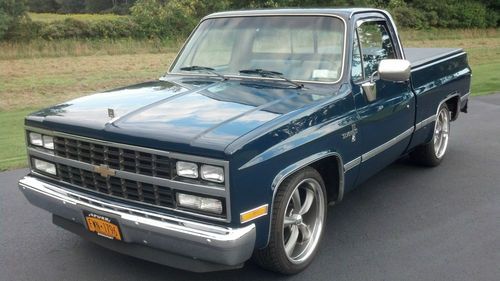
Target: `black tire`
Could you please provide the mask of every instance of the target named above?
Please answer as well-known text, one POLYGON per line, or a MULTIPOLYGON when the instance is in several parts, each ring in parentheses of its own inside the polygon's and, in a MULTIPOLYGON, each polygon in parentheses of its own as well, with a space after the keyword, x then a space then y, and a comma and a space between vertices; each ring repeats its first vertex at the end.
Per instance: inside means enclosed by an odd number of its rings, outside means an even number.
POLYGON ((434 167, 439 165, 442 161, 445 155, 449 140, 450 124, 451 121, 450 112, 445 102, 438 111, 437 117, 434 126, 433 135, 431 141, 428 143, 417 147, 414 151, 410 153, 410 158, 416 163, 423 166, 434 167), (440 138, 441 135, 445 138, 444 142, 442 146, 436 144, 436 140, 440 138), (442 129, 446 125, 447 132, 440 130, 439 125, 442 129), (446 121, 439 118, 445 116, 446 121), (443 122, 447 124, 439 124, 443 122))
POLYGON ((270 237, 269 243, 265 248, 255 251, 253 258, 256 263, 266 269, 284 274, 295 274, 305 269, 312 261, 318 249, 325 227, 327 202, 325 186, 321 176, 316 170, 310 167, 307 167, 286 178, 279 187, 273 204, 270 237), (307 197, 310 197, 314 189, 314 201, 309 204, 307 197), (284 248, 293 244, 294 245, 292 250, 288 247, 288 253, 284 248), (307 205, 309 205, 302 218, 301 211, 305 210, 307 205), (314 226, 311 228, 308 222, 313 222, 314 217, 314 226), (298 206, 299 212, 293 209, 298 206), (299 253, 295 259, 295 252, 299 253), (296 207, 295 202, 300 202, 296 207), (296 197, 298 193, 300 200, 296 197), (285 213, 288 214, 285 220, 285 213), (294 219, 294 223, 289 223, 294 219), (288 237, 285 237, 288 232, 288 237))

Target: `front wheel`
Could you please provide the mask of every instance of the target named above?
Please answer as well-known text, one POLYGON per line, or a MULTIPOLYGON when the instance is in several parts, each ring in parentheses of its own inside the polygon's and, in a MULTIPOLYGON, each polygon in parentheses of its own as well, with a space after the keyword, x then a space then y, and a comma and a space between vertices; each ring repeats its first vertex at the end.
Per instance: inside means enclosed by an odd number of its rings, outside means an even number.
POLYGON ((270 234, 270 240, 267 247, 256 251, 254 257, 258 264, 267 269, 286 274, 293 274, 301 271, 309 265, 316 253, 322 236, 326 219, 326 193, 323 180, 318 172, 312 168, 307 167, 286 179, 278 188, 273 207, 271 231, 270 234))
POLYGON ((432 141, 429 143, 416 148, 410 155, 413 160, 422 165, 429 166, 436 166, 440 164, 447 150, 448 145, 449 141, 450 131, 450 112, 447 105, 445 103, 440 107, 435 123, 432 141))

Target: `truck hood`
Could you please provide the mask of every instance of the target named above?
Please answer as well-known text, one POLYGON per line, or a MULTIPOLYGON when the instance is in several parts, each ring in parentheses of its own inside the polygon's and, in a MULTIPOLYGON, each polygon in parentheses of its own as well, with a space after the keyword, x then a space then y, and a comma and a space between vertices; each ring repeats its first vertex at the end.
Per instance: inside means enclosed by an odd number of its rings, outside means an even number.
POLYGON ((35 126, 77 135, 166 150, 220 157, 227 146, 241 136, 278 117, 323 99, 328 95, 312 94, 311 90, 289 88, 287 84, 280 85, 276 83, 231 81, 197 81, 190 78, 171 81, 155 81, 79 98, 39 111, 27 117, 26 122, 27 126, 35 126))

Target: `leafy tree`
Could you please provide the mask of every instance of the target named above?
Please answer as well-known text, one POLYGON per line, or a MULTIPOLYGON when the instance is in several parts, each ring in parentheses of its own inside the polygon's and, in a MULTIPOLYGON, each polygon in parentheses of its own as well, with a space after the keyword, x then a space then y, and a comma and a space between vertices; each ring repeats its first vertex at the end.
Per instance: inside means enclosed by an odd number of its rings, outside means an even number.
POLYGON ((176 2, 180 5, 185 7, 190 15, 194 17, 198 20, 207 15, 211 13, 225 10, 230 9, 231 0, 174 0, 170 2, 176 2))
POLYGON ((9 31, 16 27, 23 18, 26 18, 26 6, 24 0, 0 0, 0 39, 3 39, 9 31))
POLYGON ((79 13, 85 10, 85 2, 81 0, 55 0, 60 6, 59 12, 66 13, 79 13))
POLYGON ((161 37, 175 37, 188 35, 201 17, 213 12, 228 9, 230 1, 226 0, 212 1, 214 0, 171 0, 167 1, 163 0, 138 0, 131 10, 132 16, 137 24, 140 26, 144 36, 161 37))
POLYGON ((32 12, 43 13, 53 13, 57 12, 60 8, 60 5, 54 0, 28 0, 27 2, 27 6, 28 6, 30 11, 32 12))
POLYGON ((112 0, 85 0, 85 11, 93 13, 97 13, 103 11, 113 8, 116 1, 112 0))

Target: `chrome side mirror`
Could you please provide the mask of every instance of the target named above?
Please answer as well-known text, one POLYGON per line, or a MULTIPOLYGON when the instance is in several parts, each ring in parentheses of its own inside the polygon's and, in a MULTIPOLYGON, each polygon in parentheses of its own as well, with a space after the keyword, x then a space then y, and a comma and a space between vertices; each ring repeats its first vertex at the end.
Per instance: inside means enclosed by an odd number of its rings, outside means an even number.
POLYGON ((411 65, 409 61, 401 59, 385 59, 380 61, 378 68, 378 72, 380 79, 388 81, 397 82, 405 82, 409 80, 411 71, 411 65))
POLYGON ((409 61, 401 59, 385 59, 380 61, 378 68, 378 70, 371 74, 369 81, 362 84, 362 88, 369 103, 377 99, 377 93, 376 84, 373 78, 377 75, 383 80, 395 82, 405 82, 409 80, 411 72, 411 65, 409 61))

